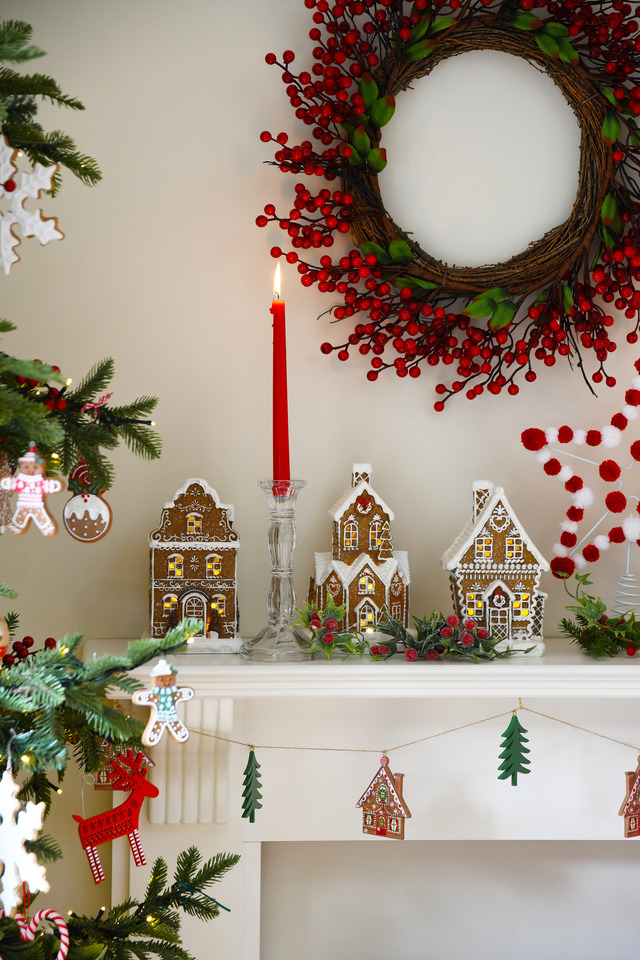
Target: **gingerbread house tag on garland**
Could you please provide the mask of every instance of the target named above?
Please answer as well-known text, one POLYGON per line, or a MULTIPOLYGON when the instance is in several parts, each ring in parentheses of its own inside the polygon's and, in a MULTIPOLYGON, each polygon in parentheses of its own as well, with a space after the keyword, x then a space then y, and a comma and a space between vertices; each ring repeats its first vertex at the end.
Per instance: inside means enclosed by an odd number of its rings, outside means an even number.
POLYGON ((315 575, 310 581, 309 602, 319 609, 324 609, 330 593, 336 606, 346 605, 345 622, 339 627, 364 631, 373 631, 385 608, 394 619, 408 626, 410 573, 407 552, 394 550, 392 546, 391 523, 394 518, 393 512, 370 485, 371 464, 354 464, 351 486, 329 511, 333 521, 333 543, 331 553, 315 553, 315 575))
POLYGON ((543 617, 546 594, 540 590, 541 572, 549 570, 549 565, 523 529, 507 499, 503 489, 485 481, 473 483, 473 511, 471 519, 441 559, 441 565, 449 571, 454 607, 461 619, 472 618, 492 636, 502 641, 499 649, 508 646, 514 650, 526 650, 535 645, 534 654, 544 653, 543 632, 543 617))
POLYGON ((162 637, 183 618, 188 617, 203 620, 203 630, 188 647, 188 652, 237 652, 241 643, 236 636, 238 617, 237 588, 237 555, 239 536, 233 528, 233 506, 221 503, 217 493, 204 479, 189 479, 176 493, 171 501, 164 505, 160 525, 150 534, 151 590, 151 636, 162 637))
POLYGON ((356 805, 362 808, 363 814, 362 829, 364 834, 399 839, 404 839, 404 823, 406 818, 410 818, 411 814, 402 794, 404 774, 393 774, 388 765, 388 757, 384 754, 380 760, 381 766, 364 793, 356 805))
POLYGON ((623 803, 619 811, 619 815, 624 817, 624 836, 628 838, 640 836, 640 757, 637 758, 639 762, 635 772, 626 772, 626 795, 623 803))

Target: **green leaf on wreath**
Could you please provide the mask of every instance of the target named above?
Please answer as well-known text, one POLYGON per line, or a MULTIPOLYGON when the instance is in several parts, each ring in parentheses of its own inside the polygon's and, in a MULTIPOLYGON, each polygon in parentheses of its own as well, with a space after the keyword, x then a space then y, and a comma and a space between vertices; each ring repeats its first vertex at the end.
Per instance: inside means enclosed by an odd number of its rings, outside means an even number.
POLYGON ((550 35, 557 38, 560 37, 564 37, 568 36, 568 29, 566 25, 552 20, 548 20, 544 22, 544 31, 550 35))
POLYGON ((615 241, 609 232, 606 227, 602 226, 602 234, 605 245, 608 250, 614 249, 615 245, 615 241))
POLYGON ((540 31, 535 34, 536 42, 541 50, 546 54, 555 59, 559 58, 560 52, 559 45, 555 38, 546 33, 540 31))
POLYGON ((358 87, 359 92, 363 98, 365 106, 368 109, 375 103, 378 98, 379 92, 377 83, 370 74, 365 74, 360 81, 358 87))
POLYGON ((426 58, 431 53, 435 43, 433 40, 427 39, 423 39, 409 47, 407 54, 409 60, 414 61, 426 58))
POLYGON ((422 17, 416 25, 411 31, 409 42, 411 44, 416 42, 422 38, 426 33, 429 27, 431 21, 429 17, 422 17))
POLYGON ((580 57, 578 51, 572 46, 570 42, 561 37, 557 39, 559 50, 559 55, 561 60, 568 63, 575 63, 579 61, 580 57))
POLYGON ((606 116, 601 129, 603 138, 606 144, 610 146, 616 142, 620 134, 621 126, 617 116, 609 111, 606 116))
POLYGON ((359 248, 364 255, 375 255, 379 264, 384 265, 389 264, 390 258, 386 251, 378 244, 372 241, 365 241, 359 244, 359 248))
POLYGON ((610 104, 617 108, 618 104, 612 89, 606 86, 600 86, 599 89, 601 93, 610 104))
POLYGON ((448 17, 443 17, 435 20, 429 31, 430 35, 440 32, 449 28, 457 22, 456 19, 448 17))
POLYGON ((371 144, 370 139, 363 125, 360 125, 355 131, 353 135, 352 145, 355 151, 359 154, 361 158, 367 157, 371 149, 371 144))
POLYGON ((569 313, 573 306, 573 296, 571 288, 563 283, 562 288, 562 298, 564 310, 569 313))
POLYGON ((511 21, 512 25, 518 29, 526 31, 530 31, 540 29, 543 25, 543 21, 532 13, 523 13, 514 17, 511 21))
POLYGON ((630 129, 629 142, 634 146, 640 146, 640 135, 636 129, 630 129))
POLYGON ((386 151, 384 148, 372 148, 367 155, 367 164, 374 173, 379 173, 387 166, 386 151))
POLYGON ((340 125, 345 131, 348 134, 352 136, 356 128, 354 124, 345 121, 341 121, 340 125))
POLYGON ((380 128, 386 125, 391 119, 395 110, 395 98, 390 95, 383 98, 377 99, 370 108, 369 115, 371 123, 375 127, 380 128))
POLYGON ((493 314, 499 303, 507 297, 509 292, 506 288, 496 287, 486 291, 472 299, 462 312, 465 315, 476 319, 480 319, 493 314))
POLYGON ((606 227, 612 224, 616 217, 617 209, 615 196, 610 192, 608 192, 604 199, 601 209, 601 217, 606 227))
POLYGON ((510 300, 503 300, 497 307, 493 314, 489 323, 490 329, 495 330, 503 329, 511 322, 516 311, 516 304, 510 300))
POLYGON ((401 288, 406 287, 413 290, 417 290, 421 289, 426 290, 430 290, 437 289, 438 285, 439 284, 416 277, 398 276, 392 281, 394 286, 401 288))
POLYGON ((540 306, 546 302, 550 295, 552 287, 548 287, 540 293, 534 302, 534 306, 540 306))
POLYGON ((410 262, 412 257, 411 249, 408 243, 403 240, 393 240, 389 245, 389 254, 393 263, 398 263, 405 264, 410 262))

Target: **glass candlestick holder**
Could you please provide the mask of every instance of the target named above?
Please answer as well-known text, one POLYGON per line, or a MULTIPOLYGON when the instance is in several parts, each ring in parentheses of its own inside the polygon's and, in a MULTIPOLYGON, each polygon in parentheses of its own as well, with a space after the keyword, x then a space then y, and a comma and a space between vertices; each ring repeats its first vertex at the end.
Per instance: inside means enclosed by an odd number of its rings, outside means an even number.
POLYGON ((281 481, 263 480, 258 482, 267 497, 269 514, 268 543, 271 566, 271 583, 267 601, 268 623, 253 640, 248 641, 241 647, 240 654, 245 659, 263 662, 290 662, 311 660, 311 656, 297 639, 291 625, 297 617, 295 591, 293 581, 293 557, 296 543, 295 508, 298 494, 307 483, 301 480, 281 481))

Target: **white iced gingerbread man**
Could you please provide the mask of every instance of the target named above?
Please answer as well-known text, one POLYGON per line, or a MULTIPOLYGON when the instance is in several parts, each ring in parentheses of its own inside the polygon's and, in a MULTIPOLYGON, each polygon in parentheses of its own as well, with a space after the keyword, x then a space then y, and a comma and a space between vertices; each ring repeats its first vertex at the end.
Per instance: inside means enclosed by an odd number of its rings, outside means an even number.
POLYGON ((155 682, 152 689, 134 692, 132 699, 134 704, 150 705, 151 709, 150 717, 141 738, 142 743, 148 746, 155 746, 160 740, 166 728, 178 743, 185 742, 189 736, 189 730, 178 716, 176 704, 181 701, 186 701, 194 698, 194 689, 186 687, 177 687, 176 682, 176 671, 162 658, 150 673, 155 682))
POLYGON ((62 488, 62 483, 57 479, 45 477, 46 461, 38 452, 32 441, 28 450, 18 461, 18 471, 16 475, 0 479, 0 489, 18 492, 18 500, 15 512, 8 528, 13 533, 19 535, 25 532, 32 519, 44 536, 53 536, 57 531, 57 526, 45 507, 44 498, 46 494, 59 492, 62 488))

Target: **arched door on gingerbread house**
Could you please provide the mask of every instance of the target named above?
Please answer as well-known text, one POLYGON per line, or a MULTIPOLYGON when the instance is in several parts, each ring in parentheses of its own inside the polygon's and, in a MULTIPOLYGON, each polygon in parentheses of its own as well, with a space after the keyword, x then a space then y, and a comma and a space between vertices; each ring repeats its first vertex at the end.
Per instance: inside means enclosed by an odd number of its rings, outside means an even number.
POLYGON ((378 606, 370 599, 366 599, 358 604, 355 609, 357 629, 363 632, 370 632, 374 630, 378 621, 380 612, 378 606))
POLYGON ((487 624, 490 635, 497 640, 509 640, 511 636, 512 607, 511 598, 502 585, 497 585, 489 595, 487 606, 487 624))
POLYGON ((183 596, 181 602, 183 618, 194 618, 203 621, 203 627, 196 636, 205 636, 207 623, 207 599, 204 594, 192 591, 183 596))

